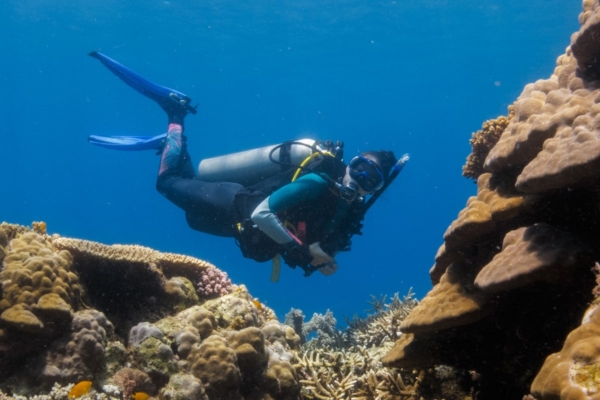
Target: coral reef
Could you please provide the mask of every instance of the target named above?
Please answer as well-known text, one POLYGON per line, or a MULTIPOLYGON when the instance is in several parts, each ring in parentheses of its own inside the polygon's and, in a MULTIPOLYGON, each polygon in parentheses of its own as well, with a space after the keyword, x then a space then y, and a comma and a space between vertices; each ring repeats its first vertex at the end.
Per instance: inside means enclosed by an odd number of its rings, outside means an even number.
POLYGON ((508 116, 500 116, 495 119, 488 120, 482 124, 482 129, 473 134, 470 143, 472 147, 472 153, 467 157, 467 161, 463 168, 463 176, 476 180, 484 171, 483 165, 487 156, 492 148, 496 145, 502 133, 506 128, 511 120, 514 116, 514 105, 508 107, 508 116))
POLYGON ((599 64, 596 60, 600 45, 596 39, 600 26, 600 7, 597 1, 584 0, 580 17, 581 29, 572 38, 566 53, 558 58, 554 75, 527 85, 514 104, 514 115, 487 125, 478 135, 495 136, 504 127, 498 140, 489 150, 482 169, 468 165, 470 178, 477 177, 477 191, 447 230, 430 273, 434 287, 399 325, 402 334, 382 360, 384 366, 399 368, 429 368, 436 365, 450 365, 459 370, 474 371, 477 377, 476 398, 513 398, 548 399, 595 398, 598 390, 597 371, 598 350, 596 305, 599 289, 595 288, 598 271, 594 266, 600 255, 597 244, 600 239, 600 193, 597 188, 600 178, 600 106, 599 64))
MULTIPOLYGON (((23 297, 28 301, 14 303, 5 296, 8 316, 0 321, 0 348, 5 356, 0 384, 0 399, 66 399, 74 384, 83 380, 93 382, 90 392, 82 395, 81 399, 124 399, 139 391, 159 399, 173 400, 194 399, 272 399, 277 400, 327 398, 350 399, 386 398, 409 399, 428 393, 443 394, 469 393, 470 383, 454 391, 442 390, 435 370, 399 372, 381 367, 379 359, 390 347, 399 334, 398 327, 402 320, 417 303, 410 292, 402 301, 396 294, 388 305, 383 297, 379 300, 373 314, 366 319, 354 318, 346 332, 336 331, 336 320, 331 312, 316 314, 306 325, 301 310, 292 310, 287 317, 292 326, 279 323, 272 310, 252 297, 243 285, 208 295, 198 290, 198 262, 179 258, 163 271, 164 254, 136 246, 108 246, 36 233, 31 229, 22 227, 5 232, 0 229, 0 244, 7 250, 2 272, 13 271, 4 284, 11 288, 18 275, 13 264, 18 259, 24 269, 30 257, 62 257, 65 261, 56 264, 68 269, 70 283, 77 284, 80 296, 70 305, 55 292, 23 297), (106 292, 103 299, 91 289, 90 271, 104 269, 131 284, 133 277, 142 277, 155 292, 156 300, 140 302, 137 291, 106 292), (9 320, 12 312, 30 315, 43 326, 38 329, 25 329, 9 320), (112 301, 133 303, 138 310, 128 311, 129 321, 109 306, 112 301), (317 337, 302 347, 304 336, 317 331, 317 337), (187 303, 173 303, 174 296, 187 303), (167 275, 179 272, 187 276, 167 275)), ((451 368, 450 381, 456 384, 464 374, 451 368)), ((227 277, 223 274, 216 274, 215 282, 227 277)), ((106 275, 94 275, 94 279, 107 279, 106 275)), ((199 272, 215 268, 208 266, 199 272)))
POLYGON ((468 399, 509 398, 544 399, 597 398, 599 389, 600 329, 600 249, 600 105, 600 41, 600 6, 597 0, 584 0, 580 31, 574 34, 565 54, 559 57, 552 77, 527 85, 506 116, 488 122, 472 137, 473 153, 464 169, 465 176, 477 179, 477 192, 446 231, 429 274, 434 287, 420 303, 412 295, 372 298, 372 316, 347 320, 349 327, 341 333, 331 312, 316 314, 306 324, 302 312, 293 308, 282 325, 270 308, 251 296, 244 285, 232 285, 226 274, 207 262, 181 255, 162 253, 142 246, 108 245, 47 234, 44 222, 37 222, 30 228, 4 223, 0 225, 0 295, 0 399, 66 399, 73 384, 82 380, 94 382, 82 399, 121 399, 138 392, 161 399, 282 399, 468 399))

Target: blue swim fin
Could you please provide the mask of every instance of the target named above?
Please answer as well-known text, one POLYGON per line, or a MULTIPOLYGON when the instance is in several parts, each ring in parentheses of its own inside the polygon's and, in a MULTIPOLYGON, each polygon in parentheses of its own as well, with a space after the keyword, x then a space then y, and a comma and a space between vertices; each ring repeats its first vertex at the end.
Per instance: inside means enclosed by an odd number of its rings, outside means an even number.
POLYGON ((186 113, 197 114, 196 107, 191 107, 191 98, 179 91, 155 84, 142 77, 130 69, 110 58, 98 52, 95 51, 88 54, 99 60, 112 72, 128 85, 145 96, 157 102, 168 113, 173 107, 182 108, 186 113))
POLYGON ((154 136, 104 136, 90 135, 88 140, 91 144, 110 149, 126 151, 155 150, 160 150, 165 144, 167 133, 154 136))

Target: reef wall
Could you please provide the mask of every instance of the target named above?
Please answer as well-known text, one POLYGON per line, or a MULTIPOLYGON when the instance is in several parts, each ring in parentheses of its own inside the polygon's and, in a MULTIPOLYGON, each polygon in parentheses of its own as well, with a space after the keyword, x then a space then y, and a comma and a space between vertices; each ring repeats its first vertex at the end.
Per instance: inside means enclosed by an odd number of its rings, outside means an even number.
POLYGON ((430 273, 434 287, 399 327, 403 334, 383 360, 385 366, 407 368, 439 364, 445 364, 476 371, 479 377, 477 398, 514 398, 557 399, 597 399, 600 392, 600 315, 597 285, 600 235, 600 10, 597 0, 585 0, 579 19, 582 28, 572 35, 570 45, 559 58, 552 77, 527 85, 512 107, 508 116, 486 123, 473 139, 474 152, 464 169, 465 176, 477 179, 477 191, 447 230, 430 273))

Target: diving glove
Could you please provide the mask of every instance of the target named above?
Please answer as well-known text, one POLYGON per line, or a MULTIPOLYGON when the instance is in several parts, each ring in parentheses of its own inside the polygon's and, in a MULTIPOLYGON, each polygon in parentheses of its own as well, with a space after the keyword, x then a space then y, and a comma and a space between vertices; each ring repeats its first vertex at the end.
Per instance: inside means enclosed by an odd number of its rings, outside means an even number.
POLYGON ((303 267, 303 268, 309 265, 313 259, 313 257, 308 246, 298 243, 293 240, 290 242, 282 245, 285 250, 282 255, 287 265, 293 268, 297 266, 303 267))

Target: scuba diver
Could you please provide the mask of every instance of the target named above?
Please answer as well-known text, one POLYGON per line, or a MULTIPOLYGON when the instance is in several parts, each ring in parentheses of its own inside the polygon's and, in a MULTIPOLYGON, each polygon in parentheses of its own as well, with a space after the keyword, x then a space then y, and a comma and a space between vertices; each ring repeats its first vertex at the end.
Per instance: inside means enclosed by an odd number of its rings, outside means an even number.
POLYGON ((326 275, 332 275, 338 268, 335 257, 338 252, 350 250, 352 236, 361 233, 362 221, 366 212, 400 172, 409 158, 406 154, 398 160, 391 151, 368 151, 360 153, 346 165, 343 161, 343 143, 308 139, 287 141, 281 144, 203 160, 196 171, 187 150, 184 123, 187 114, 196 114, 196 107, 191 107, 191 99, 181 92, 152 83, 126 67, 98 52, 90 54, 132 88, 153 100, 166 112, 168 119, 168 133, 152 137, 142 136, 89 136, 89 142, 112 149, 131 150, 157 149, 161 155, 156 187, 161 194, 184 211, 188 225, 193 229, 213 235, 234 238, 245 257, 261 262, 273 260, 272 281, 278 281, 281 256, 291 268, 301 267, 307 277, 317 270, 326 275))

